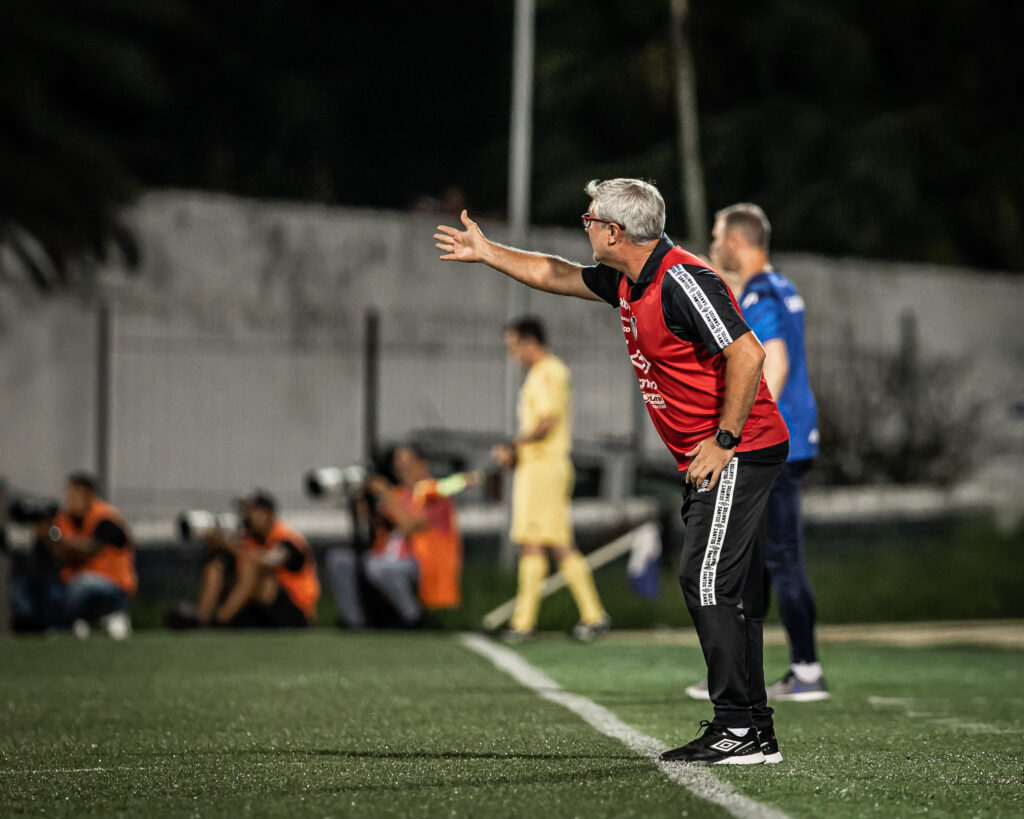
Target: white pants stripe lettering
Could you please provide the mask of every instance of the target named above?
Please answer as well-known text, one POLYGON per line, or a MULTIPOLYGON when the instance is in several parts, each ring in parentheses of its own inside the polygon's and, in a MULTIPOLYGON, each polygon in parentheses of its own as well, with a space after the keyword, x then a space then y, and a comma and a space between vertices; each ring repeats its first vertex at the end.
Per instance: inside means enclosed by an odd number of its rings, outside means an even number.
POLYGON ((700 597, 702 606, 712 606, 717 604, 715 589, 718 565, 723 547, 735 489, 738 469, 738 460, 734 457, 722 472, 719 481, 713 517, 702 565, 700 579, 700 597))

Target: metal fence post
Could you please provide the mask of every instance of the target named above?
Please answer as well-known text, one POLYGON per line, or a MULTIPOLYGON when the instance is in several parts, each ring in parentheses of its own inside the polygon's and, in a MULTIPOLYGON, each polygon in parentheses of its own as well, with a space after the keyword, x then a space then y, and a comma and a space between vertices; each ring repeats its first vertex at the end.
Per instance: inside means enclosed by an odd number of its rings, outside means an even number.
POLYGON ((374 457, 378 448, 379 426, 380 352, 380 317, 378 312, 371 308, 365 313, 364 330, 364 457, 369 460, 374 457))
POLYGON ((11 573, 10 569, 11 559, 6 537, 7 513, 7 489, 5 480, 0 479, 0 634, 9 633, 11 626, 11 598, 10 589, 11 573))
POLYGON ((111 406, 110 395, 111 387, 112 319, 110 305, 104 301, 100 304, 97 316, 96 375, 95 471, 103 492, 108 499, 112 499, 113 492, 110 457, 111 441, 111 406))

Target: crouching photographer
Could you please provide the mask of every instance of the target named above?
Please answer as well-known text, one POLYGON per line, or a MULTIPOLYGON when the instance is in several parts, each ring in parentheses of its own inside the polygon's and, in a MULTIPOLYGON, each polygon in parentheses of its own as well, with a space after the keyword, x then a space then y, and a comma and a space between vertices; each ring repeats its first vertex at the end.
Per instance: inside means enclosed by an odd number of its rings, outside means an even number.
POLYGON ((45 505, 13 504, 9 514, 15 522, 31 524, 36 534, 27 575, 15 583, 16 619, 22 629, 71 628, 78 637, 87 638, 93 625, 100 623, 115 640, 130 636, 131 626, 127 608, 137 588, 134 548, 128 527, 118 510, 100 498, 96 479, 85 473, 74 473, 67 480, 64 505, 58 508, 45 505))
MULTIPOLYGON (((194 608, 180 606, 168 615, 168 625, 174 628, 217 626, 265 628, 296 628, 308 626, 315 618, 320 589, 313 552, 306 539, 278 517, 276 500, 266 492, 258 491, 239 502, 240 519, 235 530, 222 519, 211 518, 211 525, 196 533, 205 541, 206 548, 197 601, 194 608)), ((192 534, 185 525, 189 518, 183 516, 183 536, 188 537, 192 534)))
POLYGON ((371 548, 363 554, 350 547, 331 549, 327 555, 329 575, 341 618, 351 628, 365 628, 368 624, 360 587, 360 577, 385 598, 406 627, 420 624, 424 609, 444 609, 457 607, 461 600, 462 543, 454 507, 447 495, 480 478, 474 474, 435 481, 431 477, 428 460, 413 445, 400 445, 394 450, 390 464, 398 485, 378 473, 367 476, 362 490, 373 502, 374 535, 371 548))

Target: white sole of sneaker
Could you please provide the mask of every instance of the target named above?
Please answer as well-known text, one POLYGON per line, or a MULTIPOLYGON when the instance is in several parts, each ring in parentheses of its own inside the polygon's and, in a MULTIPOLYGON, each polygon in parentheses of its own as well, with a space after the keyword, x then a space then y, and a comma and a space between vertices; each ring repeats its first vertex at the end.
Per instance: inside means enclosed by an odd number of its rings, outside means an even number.
POLYGON ((759 752, 758 753, 739 756, 729 757, 713 763, 715 765, 746 765, 763 764, 766 760, 765 756, 759 752))
POLYGON ((685 689, 685 693, 692 699, 706 701, 710 701, 709 693, 707 689, 699 688, 696 686, 690 686, 685 689))
POLYGON ((830 692, 826 691, 818 691, 814 692, 805 692, 781 695, 773 697, 769 697, 770 700, 777 701, 804 702, 823 701, 831 698, 830 692))
POLYGON ((777 764, 783 762, 783 758, 780 751, 772 754, 764 754, 764 762, 767 764, 777 764))

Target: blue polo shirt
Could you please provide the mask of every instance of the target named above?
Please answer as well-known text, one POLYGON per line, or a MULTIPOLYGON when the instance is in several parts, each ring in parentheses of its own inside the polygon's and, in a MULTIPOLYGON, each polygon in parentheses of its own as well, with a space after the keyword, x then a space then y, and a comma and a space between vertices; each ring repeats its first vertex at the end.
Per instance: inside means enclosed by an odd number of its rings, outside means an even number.
POLYGON ((789 461, 809 460, 817 456, 819 439, 816 403, 809 383, 804 340, 804 303, 794 284, 776 271, 766 270, 751 277, 746 284, 739 299, 744 319, 762 343, 779 338, 786 344, 789 365, 788 375, 781 395, 776 397, 781 413, 790 432, 790 448, 789 461))

